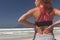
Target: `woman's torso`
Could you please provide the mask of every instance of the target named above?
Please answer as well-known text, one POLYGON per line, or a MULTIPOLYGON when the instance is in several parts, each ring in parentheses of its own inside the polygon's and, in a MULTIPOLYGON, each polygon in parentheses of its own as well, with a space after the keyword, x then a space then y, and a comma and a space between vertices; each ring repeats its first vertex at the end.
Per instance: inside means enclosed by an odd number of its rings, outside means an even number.
MULTIPOLYGON (((36 8, 35 9, 35 10, 33 14, 34 20, 36 23, 37 21, 38 20, 40 15, 41 15, 41 13, 38 7, 36 8)), ((36 29, 36 33, 41 34, 43 34, 43 30, 44 30, 49 26, 38 26, 40 27, 36 26, 35 31, 36 29)), ((49 15, 48 20, 52 20, 53 21, 54 16, 54 12, 53 9, 51 13, 49 13, 49 15)), ((49 34, 53 34, 53 30, 48 33, 49 34)))

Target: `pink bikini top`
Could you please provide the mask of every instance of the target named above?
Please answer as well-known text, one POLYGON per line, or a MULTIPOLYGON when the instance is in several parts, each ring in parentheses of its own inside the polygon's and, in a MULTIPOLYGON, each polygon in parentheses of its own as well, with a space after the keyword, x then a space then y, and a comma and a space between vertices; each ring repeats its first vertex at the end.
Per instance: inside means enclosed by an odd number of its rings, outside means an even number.
POLYGON ((40 5, 39 9, 41 14, 40 15, 39 19, 37 21, 39 22, 48 21, 49 16, 47 11, 42 7, 40 5))
POLYGON ((52 20, 48 20, 49 16, 47 11, 42 7, 39 7, 40 13, 41 13, 39 18, 35 23, 35 25, 39 26, 37 27, 42 26, 48 26, 52 24, 52 20))

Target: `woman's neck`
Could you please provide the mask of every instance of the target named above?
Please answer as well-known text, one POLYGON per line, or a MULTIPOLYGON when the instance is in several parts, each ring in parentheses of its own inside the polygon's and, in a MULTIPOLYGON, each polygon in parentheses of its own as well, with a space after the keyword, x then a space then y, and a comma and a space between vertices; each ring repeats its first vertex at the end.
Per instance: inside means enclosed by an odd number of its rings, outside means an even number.
POLYGON ((40 6, 44 7, 46 9, 52 8, 51 7, 52 4, 50 3, 45 4, 47 3, 40 3, 40 6))
POLYGON ((44 10, 48 11, 50 13, 51 12, 53 8, 52 7, 47 5, 48 6, 45 6, 41 4, 39 7, 44 8, 44 10))

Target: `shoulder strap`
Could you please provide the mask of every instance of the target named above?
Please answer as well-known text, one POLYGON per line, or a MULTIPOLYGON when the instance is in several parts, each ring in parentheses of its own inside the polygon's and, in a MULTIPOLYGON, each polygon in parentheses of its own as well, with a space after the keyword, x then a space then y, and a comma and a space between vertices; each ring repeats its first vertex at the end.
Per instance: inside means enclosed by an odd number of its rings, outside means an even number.
POLYGON ((42 21, 40 22, 44 21, 47 21, 48 13, 48 11, 47 13, 43 7, 39 7, 40 12, 41 14, 39 18, 38 17, 38 22, 42 21))

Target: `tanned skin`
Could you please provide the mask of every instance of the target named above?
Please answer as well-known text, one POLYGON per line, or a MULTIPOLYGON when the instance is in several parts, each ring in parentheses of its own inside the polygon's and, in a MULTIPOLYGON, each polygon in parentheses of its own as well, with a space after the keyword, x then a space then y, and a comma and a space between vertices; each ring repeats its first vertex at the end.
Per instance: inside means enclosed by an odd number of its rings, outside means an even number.
MULTIPOLYGON (((29 10, 21 16, 18 20, 19 23, 25 25, 26 26, 30 26, 34 28, 35 29, 35 33, 38 35, 43 34, 48 34, 53 35, 53 28, 58 25, 60 25, 60 20, 57 21, 52 24, 53 25, 47 26, 41 26, 39 27, 33 23, 27 21, 26 19, 31 18, 29 17, 34 17, 34 21, 37 21, 40 15, 41 14, 39 9, 38 6, 42 5, 42 6, 46 5, 44 3, 42 4, 40 0, 35 0, 35 3, 36 7, 29 10)), ((54 9, 49 13, 49 17, 48 20, 54 20, 52 19, 56 16, 59 16, 60 18, 60 10, 56 8, 52 8, 54 9)), ((50 5, 49 5, 48 8, 52 6, 50 5)), ((50 0, 50 2, 51 2, 51 1, 50 0)))

